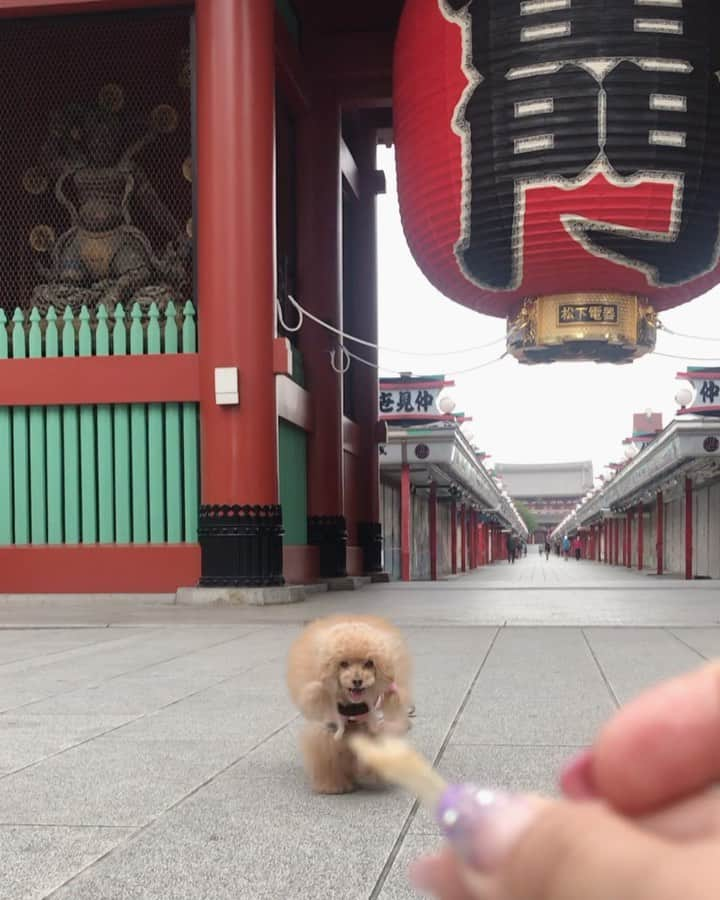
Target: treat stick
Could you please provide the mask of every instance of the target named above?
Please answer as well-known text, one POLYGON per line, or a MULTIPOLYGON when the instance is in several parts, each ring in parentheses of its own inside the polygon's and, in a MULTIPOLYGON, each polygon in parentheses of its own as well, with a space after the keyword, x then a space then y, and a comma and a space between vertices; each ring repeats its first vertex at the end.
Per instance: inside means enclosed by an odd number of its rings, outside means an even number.
POLYGON ((404 787, 416 796, 434 815, 443 832, 455 848, 470 865, 485 872, 497 865, 507 846, 528 822, 534 807, 520 798, 479 787, 473 784, 447 784, 425 759, 402 740, 393 738, 372 739, 364 735, 352 735, 350 745, 360 760, 386 780, 404 787), (504 825, 500 829, 491 822, 502 812, 504 825))
POLYGON ((403 787, 416 796, 429 809, 434 813, 447 784, 444 780, 421 755, 412 749, 404 740, 389 738, 373 739, 361 734, 351 736, 349 744, 362 762, 375 771, 386 780, 403 787))

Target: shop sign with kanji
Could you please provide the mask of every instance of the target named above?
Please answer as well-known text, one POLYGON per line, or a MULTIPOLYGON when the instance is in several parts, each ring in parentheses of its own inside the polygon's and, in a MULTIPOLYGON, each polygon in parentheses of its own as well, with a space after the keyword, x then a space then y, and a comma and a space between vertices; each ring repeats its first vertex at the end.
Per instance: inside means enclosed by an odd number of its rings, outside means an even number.
POLYGON ((404 381, 389 379, 380 381, 378 413, 381 420, 434 420, 450 418, 438 408, 438 398, 443 389, 452 385, 443 379, 437 380, 411 380, 404 381))
POLYGON ((679 413, 684 414, 708 415, 720 418, 720 367, 717 368, 689 368, 687 372, 678 374, 678 378, 682 378, 691 382, 695 395, 691 404, 679 413))

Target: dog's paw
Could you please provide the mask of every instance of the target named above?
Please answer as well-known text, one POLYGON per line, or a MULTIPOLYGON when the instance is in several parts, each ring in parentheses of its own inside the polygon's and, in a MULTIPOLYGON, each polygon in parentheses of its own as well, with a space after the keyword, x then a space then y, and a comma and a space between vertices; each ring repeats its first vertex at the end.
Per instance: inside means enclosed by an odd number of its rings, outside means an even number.
POLYGON ((322 720, 332 708, 332 702, 329 693, 320 681, 311 682, 304 686, 299 697, 299 706, 304 716, 309 719, 314 720, 322 720))
POLYGON ((354 781, 348 778, 337 779, 323 778, 318 778, 313 783, 313 789, 315 793, 327 795, 336 795, 350 793, 356 790, 356 785, 354 781))

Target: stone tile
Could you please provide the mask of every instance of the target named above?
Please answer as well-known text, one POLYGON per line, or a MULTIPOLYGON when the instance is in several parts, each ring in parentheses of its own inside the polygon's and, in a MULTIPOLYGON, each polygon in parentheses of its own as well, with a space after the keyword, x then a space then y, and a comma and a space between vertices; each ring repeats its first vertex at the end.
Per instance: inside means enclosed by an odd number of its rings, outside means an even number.
MULTIPOLYGON (((249 649, 239 654, 235 648, 226 650, 229 663, 225 665, 211 656, 214 649, 220 654, 224 646, 232 647, 243 638, 254 636, 255 629, 199 629, 194 637, 190 630, 157 634, 152 630, 138 630, 135 635, 102 647, 86 647, 57 658, 47 656, 0 669, 0 712, 86 688, 92 693, 86 698, 76 697, 68 701, 51 702, 39 709, 53 714, 63 711, 74 713, 92 709, 98 686, 123 676, 130 677, 140 672, 141 679, 148 670, 167 679, 175 675, 197 677, 200 686, 217 681, 228 674, 256 661, 259 652, 249 644, 249 649)), ((104 711, 114 713, 117 708, 104 711)), ((119 712, 128 712, 124 706, 119 712)))
POLYGON ((150 713, 210 686, 218 681, 220 677, 177 676, 163 677, 144 674, 124 676, 77 690, 57 695, 25 707, 26 712, 36 715, 48 714, 57 715, 122 715, 130 717, 150 713))
POLYGON ((420 857, 438 850, 442 845, 442 841, 438 834, 416 834, 410 833, 405 836, 396 858, 379 895, 379 900, 414 900, 428 896, 413 889, 408 876, 408 871, 411 864, 420 857))
MULTIPOLYGON (((582 748, 573 746, 508 746, 451 744, 444 754, 438 769, 449 782, 470 782, 485 787, 513 792, 531 792, 554 796, 558 794, 558 775, 563 764, 582 748)), ((410 828, 413 833, 439 833, 429 811, 420 808, 410 828)))
POLYGON ((672 633, 700 654, 709 660, 720 658, 720 629, 701 628, 703 629, 673 629, 672 633))
POLYGON ((8 713, 0 716, 0 776, 13 772, 124 724, 129 721, 128 717, 91 715, 73 716, 40 716, 8 713))
POLYGON ((289 729, 206 786, 56 895, 58 900, 97 900, 101 895, 126 900, 153 898, 172 900, 212 897, 216 900, 339 900, 366 900, 409 811, 412 801, 398 790, 369 791, 334 797, 313 796, 304 780, 296 747, 297 728, 289 729))
POLYGON ((601 668, 619 702, 624 704, 652 685, 698 667, 703 663, 703 659, 664 629, 627 628, 617 629, 587 629, 586 635, 601 668))
POLYGON ((13 663, 26 662, 37 658, 66 653, 90 646, 117 641, 117 634, 106 628, 92 628, 90 629, 0 630, 0 672, 13 663))
POLYGON ((41 900, 62 885, 78 871, 86 867, 124 841, 132 831, 128 829, 106 828, 49 828, 34 826, 0 826, 0 868, 2 872, 1 896, 7 900, 41 900))
POLYGON ((522 744, 555 744, 561 734, 563 743, 582 744, 590 742, 598 727, 614 710, 614 705, 580 630, 567 628, 510 628, 501 631, 458 724, 453 740, 463 743, 522 744))
POLYGON ((260 722, 248 721, 245 736, 228 735, 200 740, 157 737, 153 739, 132 739, 115 733, 101 737, 0 780, 0 821, 11 824, 139 826, 152 820, 245 754, 259 741, 284 724, 285 716, 267 710, 260 722))

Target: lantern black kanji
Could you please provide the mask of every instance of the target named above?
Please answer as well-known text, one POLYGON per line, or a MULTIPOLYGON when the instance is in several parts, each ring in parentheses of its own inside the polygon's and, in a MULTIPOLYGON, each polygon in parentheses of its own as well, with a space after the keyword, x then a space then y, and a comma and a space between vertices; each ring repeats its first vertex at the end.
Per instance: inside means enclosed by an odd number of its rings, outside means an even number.
POLYGON ((655 313, 690 300, 718 283, 720 194, 720 8, 714 0, 603 0, 407 0, 398 37, 395 64, 395 129, 401 213, 411 249, 425 274, 448 297, 488 314, 509 317, 509 349, 526 363, 571 358, 625 361, 651 350, 655 340, 655 313))

